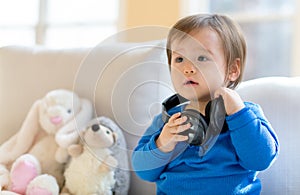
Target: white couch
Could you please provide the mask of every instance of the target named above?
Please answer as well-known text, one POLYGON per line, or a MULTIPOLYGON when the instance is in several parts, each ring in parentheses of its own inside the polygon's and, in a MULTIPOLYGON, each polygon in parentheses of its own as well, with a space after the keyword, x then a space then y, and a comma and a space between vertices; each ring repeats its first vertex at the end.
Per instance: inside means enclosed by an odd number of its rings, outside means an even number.
MULTIPOLYGON (((73 90, 83 97, 89 98, 94 104, 97 116, 107 116, 115 120, 123 130, 127 141, 129 155, 146 128, 151 122, 153 116, 160 112, 161 108, 160 102, 174 92, 171 86, 164 49, 164 42, 154 41, 141 43, 119 43, 104 45, 91 49, 80 49, 58 50, 37 47, 31 48, 16 46, 0 48, 0 143, 12 136, 20 127, 30 107, 35 100, 44 96, 48 91, 59 88, 64 88, 73 90)), ((263 194, 300 194, 300 144, 299 140, 300 136, 300 106, 299 102, 300 96, 300 78, 269 77, 245 82, 240 87, 238 91, 245 100, 250 100, 261 104, 267 117, 271 122, 279 137, 280 145, 280 153, 279 157, 272 167, 259 175, 263 184, 263 194)), ((136 177, 133 171, 131 171, 131 178, 130 195, 149 194, 155 194, 155 185, 142 181, 136 177)))

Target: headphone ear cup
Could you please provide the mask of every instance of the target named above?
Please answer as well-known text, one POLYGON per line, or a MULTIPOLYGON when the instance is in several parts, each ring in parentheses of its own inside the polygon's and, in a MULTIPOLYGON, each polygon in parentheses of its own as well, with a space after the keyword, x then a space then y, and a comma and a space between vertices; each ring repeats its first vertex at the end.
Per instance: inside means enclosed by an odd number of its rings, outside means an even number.
POLYGON ((189 123, 191 124, 191 128, 179 134, 183 135, 187 135, 188 136, 188 140, 187 142, 192 145, 201 145, 205 139, 208 126, 202 114, 196 110, 190 109, 186 109, 188 110, 184 110, 181 115, 187 117, 187 121, 183 124, 187 124, 189 123))
POLYGON ((210 122, 209 126, 212 126, 216 132, 217 134, 221 132, 219 131, 222 130, 225 121, 226 113, 226 112, 223 99, 221 95, 220 97, 219 97, 215 99, 211 102, 210 117, 210 122))
POLYGON ((211 104, 210 115, 210 120, 209 125, 207 129, 206 136, 203 146, 204 150, 202 155, 204 155, 214 144, 217 140, 217 139, 223 128, 223 126, 225 122, 226 112, 223 99, 221 95, 220 97, 216 98, 217 99, 212 100, 211 104))

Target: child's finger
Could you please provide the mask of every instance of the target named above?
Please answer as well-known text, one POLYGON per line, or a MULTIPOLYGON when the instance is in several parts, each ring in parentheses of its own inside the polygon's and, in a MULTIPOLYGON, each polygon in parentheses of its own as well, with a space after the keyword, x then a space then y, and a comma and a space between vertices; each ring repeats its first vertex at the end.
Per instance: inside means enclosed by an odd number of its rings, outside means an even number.
POLYGON ((169 131, 171 132, 169 133, 176 134, 183 132, 187 130, 191 127, 191 124, 190 123, 186 123, 188 124, 178 126, 177 128, 173 128, 169 131))
POLYGON ((174 114, 170 117, 169 122, 171 122, 175 120, 181 116, 181 112, 178 112, 174 114))
POLYGON ((174 119, 174 124, 178 126, 178 125, 182 125, 187 119, 187 118, 188 117, 184 116, 179 118, 175 120, 174 119))
POLYGON ((170 118, 167 124, 169 127, 173 127, 179 125, 177 124, 181 124, 177 122, 181 122, 179 121, 181 120, 177 121, 181 115, 181 113, 179 112, 174 114, 170 117, 170 118))
POLYGON ((174 140, 174 141, 178 142, 187 141, 188 140, 188 136, 184 135, 182 135, 176 134, 176 136, 175 134, 173 138, 174 140))
POLYGON ((222 88, 217 89, 214 94, 214 98, 216 98, 220 96, 222 96, 224 100, 225 92, 226 88, 224 87, 220 87, 222 88))
POLYGON ((180 125, 186 121, 187 119, 187 117, 186 116, 182 117, 180 117, 181 115, 181 113, 180 113, 177 115, 177 113, 175 114, 171 117, 169 121, 168 122, 168 126, 170 127, 174 127, 180 125), (172 118, 173 116, 174 116, 174 118, 172 118), (171 121, 171 118, 173 119, 171 121), (174 115, 176 115, 175 117, 174 115))

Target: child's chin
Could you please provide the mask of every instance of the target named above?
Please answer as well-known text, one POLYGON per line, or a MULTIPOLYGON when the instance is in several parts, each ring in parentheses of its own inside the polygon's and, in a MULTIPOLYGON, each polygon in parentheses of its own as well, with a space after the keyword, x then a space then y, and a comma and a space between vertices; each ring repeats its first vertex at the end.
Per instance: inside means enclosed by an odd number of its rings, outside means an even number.
POLYGON ((201 95, 185 94, 181 94, 183 97, 191 101, 201 101, 206 102, 210 100, 211 99, 210 95, 201 95))

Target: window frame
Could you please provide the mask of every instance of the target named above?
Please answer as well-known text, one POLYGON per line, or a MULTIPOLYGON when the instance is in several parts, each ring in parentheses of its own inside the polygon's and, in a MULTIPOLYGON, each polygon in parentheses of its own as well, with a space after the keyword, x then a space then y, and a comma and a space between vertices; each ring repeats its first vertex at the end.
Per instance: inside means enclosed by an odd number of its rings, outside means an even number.
MULTIPOLYGON (((117 18, 119 17, 116 17, 112 22, 105 20, 98 21, 76 22, 69 22, 62 24, 49 23, 47 19, 48 15, 48 8, 49 10, 48 3, 52 0, 37 0, 37 18, 32 25, 26 24, 22 24, 18 25, 13 24, 9 25, 1 25, 0 23, 0 29, 24 29, 31 30, 33 34, 32 41, 29 45, 39 45, 48 46, 47 41, 47 33, 48 29, 55 28, 63 27, 65 28, 80 27, 100 27, 104 26, 104 28, 107 27, 115 27, 116 31, 117 32, 120 26, 120 24, 117 18)), ((116 0, 118 4, 117 13, 119 13, 122 0, 116 0)), ((0 41, 0 47, 6 46, 7 45, 11 43, 2 42, 4 43, 1 43, 0 41)), ((59 46, 56 47, 60 48, 64 48, 64 46, 57 45, 59 46)), ((77 46, 80 47, 80 45, 77 46)))

